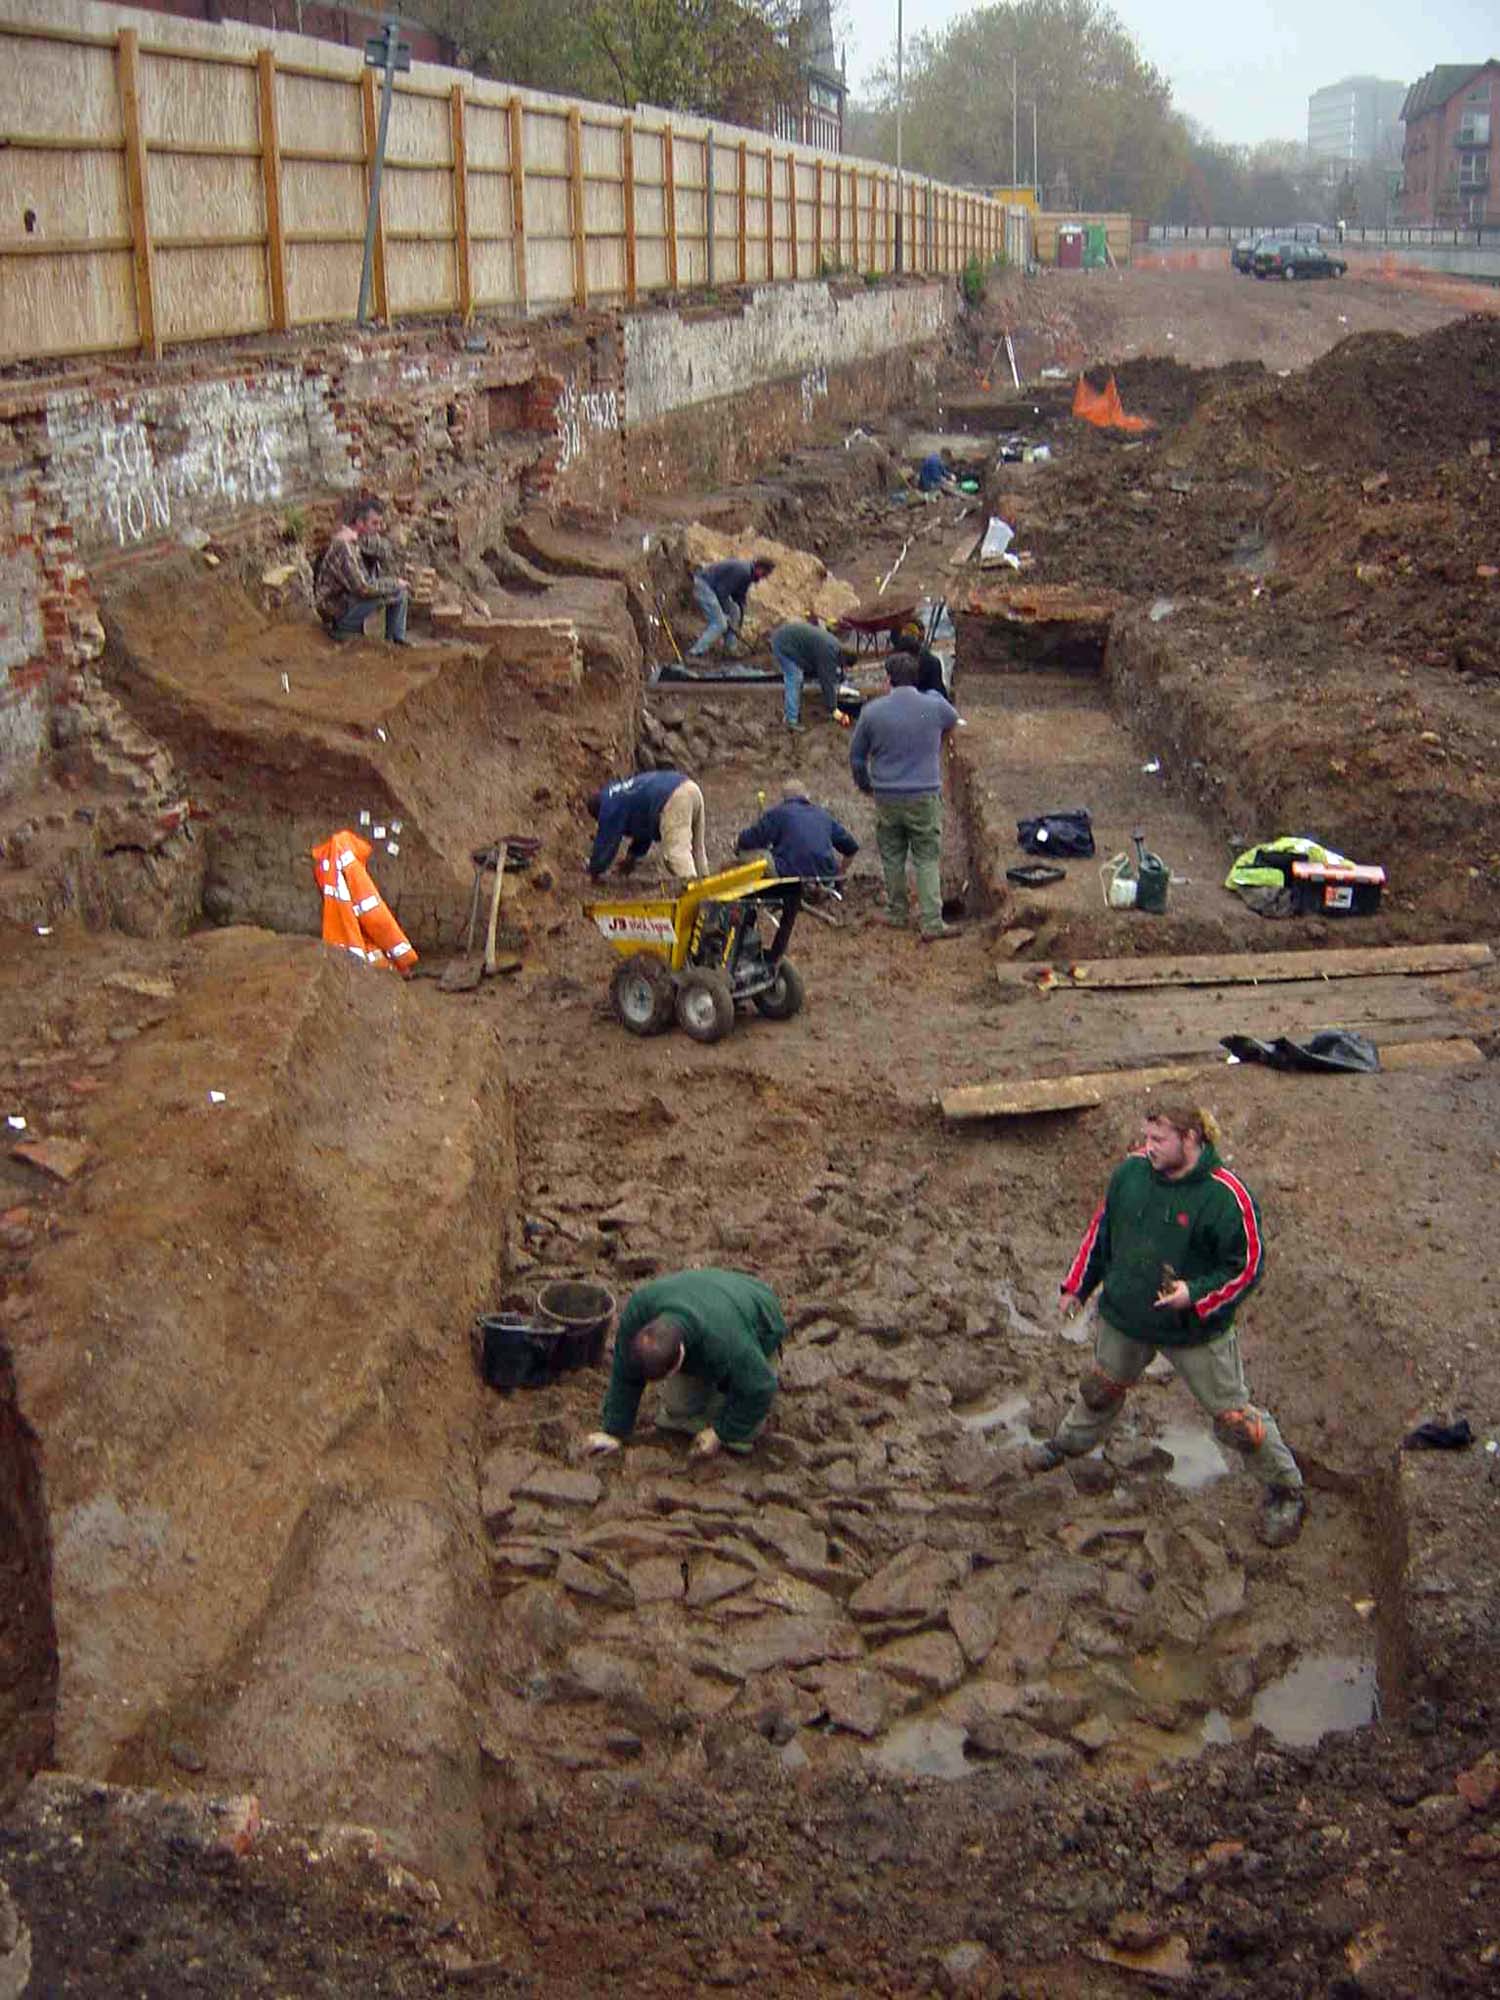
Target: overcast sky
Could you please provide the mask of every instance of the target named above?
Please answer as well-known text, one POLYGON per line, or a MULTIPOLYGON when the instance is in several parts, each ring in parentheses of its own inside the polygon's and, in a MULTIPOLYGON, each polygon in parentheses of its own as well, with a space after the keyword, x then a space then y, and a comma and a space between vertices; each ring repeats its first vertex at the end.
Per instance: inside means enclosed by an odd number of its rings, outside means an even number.
MULTIPOLYGON (((1147 58, 1170 79, 1175 104, 1223 140, 1239 143, 1306 136, 1307 96, 1314 90, 1352 74, 1370 74, 1408 84, 1440 62, 1477 62, 1500 53, 1500 9, 1493 0, 1296 0, 1238 0, 1238 4, 1208 8, 1198 0, 1118 0, 1114 10, 1147 58)), ((896 0, 842 0, 850 83, 857 96, 870 71, 895 55, 896 0)), ((938 29, 974 8, 974 0, 904 0, 904 35, 938 29)))

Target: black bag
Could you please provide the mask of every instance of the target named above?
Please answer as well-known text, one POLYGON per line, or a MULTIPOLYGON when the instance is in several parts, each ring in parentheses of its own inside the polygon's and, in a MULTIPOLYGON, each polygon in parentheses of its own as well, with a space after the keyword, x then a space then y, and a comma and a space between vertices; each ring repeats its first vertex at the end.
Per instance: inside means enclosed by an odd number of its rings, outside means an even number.
POLYGON ((1335 1029, 1315 1032, 1300 1042, 1284 1036, 1269 1042, 1245 1035, 1232 1035, 1221 1038, 1221 1045, 1240 1060, 1259 1062, 1282 1071, 1373 1073, 1381 1069, 1377 1047, 1369 1038, 1355 1031, 1335 1029))
POLYGON ((1084 808, 1072 808, 1017 821, 1018 842, 1026 852, 1051 858, 1090 858, 1096 853, 1090 813, 1084 808))

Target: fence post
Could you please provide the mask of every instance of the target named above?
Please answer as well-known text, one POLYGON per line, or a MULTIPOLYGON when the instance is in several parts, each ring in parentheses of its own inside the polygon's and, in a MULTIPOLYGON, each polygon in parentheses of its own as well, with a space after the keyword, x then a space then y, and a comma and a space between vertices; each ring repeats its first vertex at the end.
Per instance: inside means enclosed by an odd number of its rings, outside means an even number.
POLYGON ((790 275, 795 282, 799 276, 799 252, 798 231, 799 227, 797 163, 794 151, 789 149, 787 157, 790 249, 790 275))
POLYGON ((766 277, 768 281, 774 281, 775 275, 774 249, 775 239, 773 156, 773 147, 768 143, 765 150, 765 190, 766 224, 765 233, 766 277))
POLYGON ((882 183, 884 194, 885 238, 885 267, 888 274, 894 270, 893 242, 893 222, 894 216, 893 199, 894 189, 890 178, 886 177, 882 183))
POLYGON ((679 283, 679 267, 675 167, 675 132, 669 120, 663 131, 663 167, 665 218, 667 237, 667 266, 669 287, 675 291, 679 283))
POLYGON ((473 297, 467 170, 467 157, 464 90, 457 82, 451 89, 450 110, 455 228, 455 251, 458 311, 466 322, 473 313, 473 297))
MULTIPOLYGON (((367 177, 366 196, 368 201, 374 177, 378 137, 378 114, 374 70, 367 67, 361 75, 361 101, 366 152, 367 177)), ((389 304, 382 205, 377 207, 374 218, 373 281, 376 320, 389 325, 389 304)))
POLYGON ((636 194, 633 117, 627 114, 622 124, 622 164, 625 242, 626 303, 634 307, 637 301, 637 251, 636 194))
POLYGON ((841 162, 836 162, 834 169, 835 184, 834 197, 835 255, 834 261, 836 270, 842 267, 844 244, 843 221, 843 170, 841 162))
POLYGON ((524 316, 527 312, 529 300, 527 243, 525 211, 525 141, 523 108, 519 97, 513 94, 508 104, 508 121, 512 210, 513 271, 518 309, 524 316))
POLYGON ((147 158, 142 141, 139 90, 139 35, 135 29, 120 30, 117 43, 117 70, 125 153, 126 184, 131 226, 138 326, 141 346, 154 360, 160 357, 161 345, 156 324, 154 293, 154 263, 149 223, 147 158))
POLYGON ((739 285, 747 283, 747 228, 748 206, 747 165, 747 143, 743 138, 738 147, 737 267, 739 285))
POLYGON ((571 203, 571 230, 574 268, 575 306, 581 310, 586 310, 588 303, 587 262, 581 127, 581 113, 577 105, 572 105, 567 114, 569 171, 571 203))
POLYGON ((815 162, 814 180, 813 266, 815 275, 822 277, 823 249, 824 170, 822 157, 820 153, 815 162))
POLYGON ((705 135, 705 219, 706 269, 708 288, 713 289, 716 283, 717 196, 716 179, 716 145, 712 125, 705 135))
POLYGON ((257 60, 262 176, 267 225, 267 266, 271 325, 274 331, 287 332, 289 324, 286 282, 286 261, 281 199, 281 167, 276 94, 276 64, 274 51, 268 48, 258 51, 257 60))

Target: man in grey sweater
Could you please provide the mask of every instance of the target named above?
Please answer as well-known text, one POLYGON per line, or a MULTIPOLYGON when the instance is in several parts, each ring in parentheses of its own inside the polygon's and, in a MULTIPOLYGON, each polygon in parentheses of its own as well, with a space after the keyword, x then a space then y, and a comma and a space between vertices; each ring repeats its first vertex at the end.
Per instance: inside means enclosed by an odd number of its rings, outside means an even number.
POLYGON ((915 874, 921 939, 928 942, 957 934, 943 921, 941 910, 942 778, 941 758, 944 739, 959 722, 958 713, 942 695, 917 691, 918 662, 910 654, 892 653, 886 668, 891 692, 864 706, 851 743, 850 764, 855 785, 877 801, 876 839, 883 866, 888 908, 886 922, 903 929, 909 921, 908 856, 915 874))

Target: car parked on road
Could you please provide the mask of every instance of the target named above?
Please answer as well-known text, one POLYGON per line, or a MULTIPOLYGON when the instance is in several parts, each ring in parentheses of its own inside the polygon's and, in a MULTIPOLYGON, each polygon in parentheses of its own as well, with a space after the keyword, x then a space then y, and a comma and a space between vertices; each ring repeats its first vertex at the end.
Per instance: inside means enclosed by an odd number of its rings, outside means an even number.
POLYGON ((1230 261, 1233 269, 1244 274, 1253 273, 1255 253, 1258 239, 1246 238, 1235 242, 1231 248, 1230 261))
POLYGON ((1254 252, 1253 269, 1256 278, 1280 277, 1284 280, 1340 277, 1347 273, 1345 260, 1331 256, 1318 244, 1268 239, 1263 239, 1254 252))

